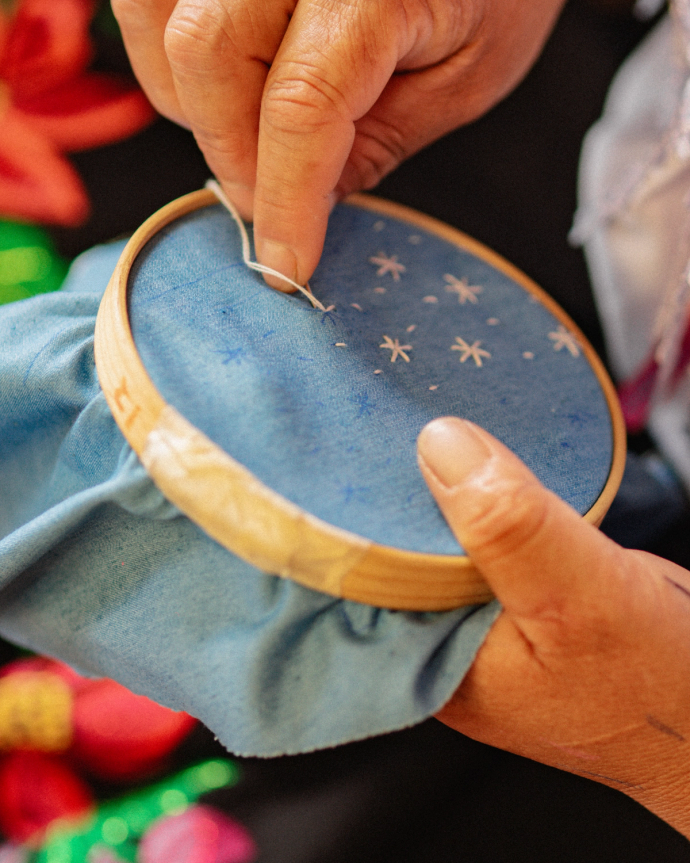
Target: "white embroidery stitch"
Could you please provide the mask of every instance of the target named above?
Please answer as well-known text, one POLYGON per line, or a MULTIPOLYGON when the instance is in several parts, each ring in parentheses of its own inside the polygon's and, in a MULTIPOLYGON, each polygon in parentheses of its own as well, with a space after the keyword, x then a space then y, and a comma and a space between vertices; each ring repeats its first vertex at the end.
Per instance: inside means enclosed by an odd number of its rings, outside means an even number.
POLYGON ((449 293, 453 293, 457 294, 459 303, 464 305, 466 301, 477 305, 478 301, 477 295, 483 291, 482 287, 478 285, 470 285, 466 277, 458 279, 450 274, 445 274, 444 279, 447 283, 445 290, 449 293))
POLYGON ((470 346, 465 340, 460 337, 456 337, 456 345, 451 346, 450 350, 462 351, 462 355, 458 358, 462 364, 470 357, 474 360, 477 367, 483 367, 482 357, 491 358, 491 354, 480 347, 482 341, 476 341, 470 346))
POLYGON ((262 274, 271 275, 284 281, 299 291, 311 302, 313 307, 321 311, 326 311, 322 304, 311 292, 308 285, 303 286, 277 271, 250 259, 250 250, 248 234, 239 213, 227 197, 218 183, 214 180, 208 180, 205 185, 217 198, 230 214, 237 226, 241 236, 243 261, 247 267, 262 274))
POLYGON ((388 335, 383 335, 384 341, 385 342, 378 346, 383 349, 391 350, 391 362, 395 362, 399 355, 404 361, 409 363, 410 359, 405 352, 413 349, 411 345, 400 345, 398 337, 393 340, 388 335))
POLYGON ((563 325, 559 325, 556 331, 547 333, 549 338, 554 341, 554 350, 559 351, 565 347, 573 357, 579 357, 580 350, 575 336, 567 330, 563 325))
POLYGON ((400 281, 400 274, 406 272, 406 267, 402 264, 398 262, 397 255, 387 256, 382 251, 379 255, 370 257, 368 261, 378 267, 376 275, 381 276, 390 273, 396 282, 400 281))

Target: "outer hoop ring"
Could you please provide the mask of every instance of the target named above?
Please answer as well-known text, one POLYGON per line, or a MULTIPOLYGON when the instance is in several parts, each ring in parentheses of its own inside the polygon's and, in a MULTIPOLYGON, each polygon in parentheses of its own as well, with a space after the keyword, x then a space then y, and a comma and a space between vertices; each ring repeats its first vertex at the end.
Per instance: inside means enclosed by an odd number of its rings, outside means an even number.
MULTIPOLYGON (((142 364, 131 332, 127 302, 128 277, 133 262, 146 243, 166 225, 195 210, 218 202, 210 191, 202 190, 173 201, 149 218, 132 236, 121 256, 101 302, 95 328, 95 358, 101 388, 120 430, 164 495, 217 542, 259 568, 335 596, 392 609, 430 611, 488 602, 494 595, 468 557, 411 552, 380 545, 331 525, 305 512, 269 488, 215 444, 164 401, 142 364)), ((351 195, 346 202, 411 224, 426 230, 479 257, 520 284, 575 335, 604 392, 612 423, 613 455, 609 475, 602 492, 584 518, 594 525, 600 524, 618 489, 625 465, 625 427, 615 390, 598 356, 566 313, 534 282, 494 252, 452 227, 408 208, 370 196, 351 195)))

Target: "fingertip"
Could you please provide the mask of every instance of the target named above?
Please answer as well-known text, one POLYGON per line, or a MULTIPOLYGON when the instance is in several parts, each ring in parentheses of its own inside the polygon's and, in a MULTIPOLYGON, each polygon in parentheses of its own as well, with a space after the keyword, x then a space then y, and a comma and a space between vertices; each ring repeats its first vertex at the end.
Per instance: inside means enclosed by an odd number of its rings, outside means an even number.
POLYGON ((470 474, 483 468, 495 453, 489 442, 493 439, 478 426, 466 420, 456 417, 442 417, 434 420, 425 426, 419 436, 417 445, 420 466, 425 475, 429 475, 444 488, 451 489, 463 483, 470 474))
MULTIPOLYGON (((259 238, 255 238, 256 249, 258 262, 264 266, 284 275, 288 279, 299 283, 299 277, 297 255, 291 247, 283 243, 259 238)), ((291 293, 297 289, 284 280, 273 274, 263 272, 263 278, 269 286, 282 292, 291 293)))

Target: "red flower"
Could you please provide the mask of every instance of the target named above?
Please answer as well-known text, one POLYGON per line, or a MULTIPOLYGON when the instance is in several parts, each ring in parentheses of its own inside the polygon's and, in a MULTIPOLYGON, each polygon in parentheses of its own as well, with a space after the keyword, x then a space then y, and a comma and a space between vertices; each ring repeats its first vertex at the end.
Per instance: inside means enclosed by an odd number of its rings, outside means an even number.
POLYGON ((189 716, 161 706, 108 679, 89 679, 80 676, 63 664, 46 658, 37 657, 13 662, 0 669, 0 830, 13 842, 40 842, 56 821, 74 819, 90 812, 93 802, 89 789, 73 770, 72 763, 77 762, 94 774, 107 779, 126 780, 140 779, 161 768, 167 756, 191 730, 196 721, 189 716))
POLYGON ((163 707, 143 696, 137 695, 110 679, 88 681, 75 696, 73 719, 74 736, 71 751, 86 768, 102 777, 119 780, 126 780, 143 777, 159 769, 167 756, 189 733, 196 721, 187 714, 173 711, 163 707))
POLYGON ((94 801, 89 788, 65 763, 56 758, 40 752, 16 751, 7 756, 0 765, 0 829, 12 841, 37 846, 44 839, 47 829, 59 822, 66 824, 81 820, 88 816, 94 808, 94 801))
POLYGON ((8 16, 0 3, 0 213, 9 217, 69 225, 77 224, 86 218, 89 207, 87 195, 75 170, 61 154, 108 144, 137 132, 153 119, 154 112, 141 91, 130 82, 113 76, 85 71, 93 53, 87 29, 94 11, 94 0, 20 0, 14 15, 8 16))

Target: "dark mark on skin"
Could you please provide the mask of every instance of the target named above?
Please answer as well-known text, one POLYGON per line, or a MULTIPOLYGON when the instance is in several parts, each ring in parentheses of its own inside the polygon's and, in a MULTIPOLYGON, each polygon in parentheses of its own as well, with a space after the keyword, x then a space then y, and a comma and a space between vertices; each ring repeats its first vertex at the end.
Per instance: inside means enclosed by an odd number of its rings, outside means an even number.
POLYGON ((577 773, 579 775, 586 776, 605 781, 629 788, 640 790, 644 790, 644 786, 638 785, 611 777, 606 775, 580 769, 580 767, 573 769, 573 766, 568 764, 554 764, 554 766, 563 768, 569 772, 577 773))
POLYGON ((690 598, 690 590, 689 590, 676 582, 672 579, 667 576, 664 576, 665 580, 675 587, 680 591, 690 598))
POLYGON ((686 742, 686 738, 681 734, 663 723, 651 715, 647 715, 646 720, 649 725, 659 731, 681 742, 686 742))
POLYGON ((616 779, 602 774, 595 773, 588 771, 583 771, 577 770, 582 774, 596 778, 601 779, 620 785, 630 788, 638 789, 642 789, 643 786, 638 785, 621 780, 616 779))

